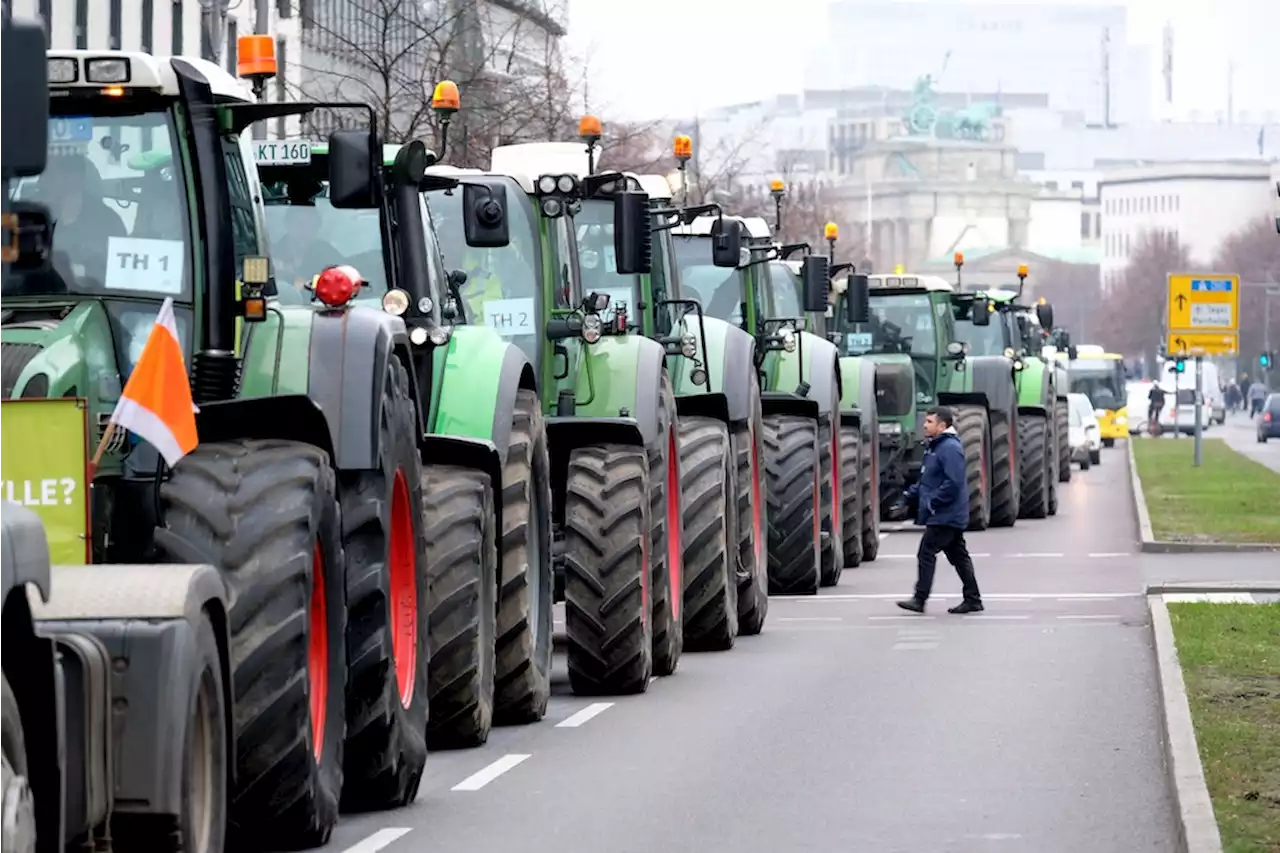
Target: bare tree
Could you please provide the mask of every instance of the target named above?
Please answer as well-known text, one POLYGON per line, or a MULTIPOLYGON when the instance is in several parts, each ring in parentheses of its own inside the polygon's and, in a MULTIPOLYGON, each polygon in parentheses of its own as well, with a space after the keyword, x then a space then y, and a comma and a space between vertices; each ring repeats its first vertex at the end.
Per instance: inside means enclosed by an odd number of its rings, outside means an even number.
POLYGON ((1261 219, 1226 239, 1218 250, 1214 265, 1214 272, 1238 274, 1242 282, 1252 286, 1243 286, 1240 299, 1240 348, 1242 360, 1253 361, 1269 342, 1273 349, 1280 344, 1280 298, 1267 296, 1267 291, 1280 289, 1280 235, 1275 234, 1274 223, 1268 219, 1261 219), (1272 301, 1269 312, 1265 302, 1269 297, 1272 301), (1265 324, 1270 320, 1270 328, 1265 324))
POLYGON ((1120 284, 1109 292, 1101 308, 1102 320, 1098 329, 1099 337, 1108 348, 1128 356, 1143 354, 1150 363, 1154 363, 1157 350, 1164 337, 1168 273, 1192 271, 1187 249, 1171 232, 1158 230, 1145 232, 1140 236, 1120 284))
MULTIPOLYGON (((418 139, 435 148, 440 138, 440 117, 431 108, 436 83, 450 79, 461 93, 461 111, 451 118, 449 151, 443 153, 453 164, 487 166, 490 151, 496 145, 529 139, 556 138, 568 118, 571 91, 554 23, 514 13, 503 4, 439 0, 330 0, 303 20, 304 59, 300 94, 310 99, 369 103, 374 109, 384 138, 394 142, 418 139)), ((320 120, 342 124, 327 115, 320 120)), ((328 130, 314 123, 312 130, 328 130)))

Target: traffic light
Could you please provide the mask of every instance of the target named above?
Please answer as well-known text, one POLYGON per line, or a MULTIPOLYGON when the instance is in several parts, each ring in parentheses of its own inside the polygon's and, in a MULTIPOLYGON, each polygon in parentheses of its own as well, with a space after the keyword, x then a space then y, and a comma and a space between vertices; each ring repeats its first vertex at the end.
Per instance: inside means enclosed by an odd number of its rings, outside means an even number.
POLYGON ((1176 358, 1174 368, 1176 373, 1184 373, 1186 369, 1185 359, 1181 358, 1176 358))
POLYGON ((1264 368, 1269 368, 1272 363, 1272 356, 1270 352, 1262 352, 1259 358, 1260 366, 1264 368))

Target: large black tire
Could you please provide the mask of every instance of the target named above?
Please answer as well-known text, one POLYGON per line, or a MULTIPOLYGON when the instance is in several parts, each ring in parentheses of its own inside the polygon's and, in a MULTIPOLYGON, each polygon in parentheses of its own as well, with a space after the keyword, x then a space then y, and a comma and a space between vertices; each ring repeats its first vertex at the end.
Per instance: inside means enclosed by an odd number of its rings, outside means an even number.
POLYGON ((969 510, 970 518, 968 531, 986 530, 990 523, 991 505, 991 493, 990 488, 991 476, 989 468, 991 456, 990 437, 987 410, 982 406, 961 405, 953 407, 956 429, 961 440, 965 456, 966 478, 969 494, 969 510))
POLYGON ((1009 527, 1015 525, 1019 512, 1021 485, 1019 480, 1021 463, 1020 455, 1023 450, 1016 444, 1017 435, 1008 417, 997 416, 990 417, 991 505, 989 527, 1009 527))
POLYGON ((455 466, 433 465, 426 468, 424 478, 429 495, 423 518, 428 543, 429 615, 430 658, 427 681, 431 709, 426 729, 428 747, 435 750, 474 747, 486 743, 493 721, 497 597, 497 553, 492 482, 485 472, 455 466))
POLYGON ((1050 493, 1050 483, 1056 474, 1052 467, 1049 442, 1049 425, 1047 417, 1037 414, 1018 414, 1018 451, 1020 455, 1021 493, 1020 518, 1042 519, 1048 516, 1050 493))
POLYGON ((732 458, 728 428, 723 422, 708 417, 686 417, 680 419, 679 445, 682 458, 682 487, 684 494, 684 644, 687 651, 718 651, 730 649, 734 645, 739 625, 735 545, 731 523, 734 511, 732 458))
POLYGON ((311 445, 281 439, 203 443, 179 462, 160 492, 162 526, 154 533, 159 562, 212 564, 221 570, 232 602, 229 623, 234 728, 236 741, 236 785, 231 800, 229 850, 248 846, 301 850, 326 844, 337 818, 343 774, 346 664, 346 595, 336 480, 327 452, 311 445))
POLYGON ((768 581, 770 594, 795 595, 817 594, 820 578, 820 450, 818 444, 817 422, 811 418, 792 415, 771 415, 764 418, 764 437, 766 452, 766 490, 769 513, 768 581))
POLYGON ((880 504, 878 426, 878 420, 873 412, 870 425, 863 426, 860 461, 862 531, 862 559, 863 563, 876 561, 880 540, 881 509, 880 504))
POLYGON ((734 491, 737 511, 733 520, 737 543, 739 636, 753 636, 761 632, 767 618, 768 606, 768 563, 767 552, 768 504, 766 499, 764 462, 765 452, 763 440, 764 432, 758 378, 753 370, 749 382, 749 417, 746 423, 730 432, 734 466, 734 491))
POLYGON ((1067 403, 1059 400, 1054 409, 1055 427, 1058 449, 1058 474, 1057 478, 1060 483, 1070 482, 1072 474, 1071 456, 1069 442, 1069 411, 1067 403))
POLYGON ((30 787, 29 769, 20 710, 7 678, 3 677, 3 692, 0 696, 2 715, 0 719, 0 733, 3 760, 0 764, 0 794, 5 797, 5 830, 18 830, 20 838, 4 837, 5 849, 11 844, 21 853, 33 850, 36 842, 37 820, 34 797, 30 787))
POLYGON ((849 425, 840 427, 839 437, 841 444, 840 494, 842 503, 840 536, 843 542, 844 568, 856 568, 861 564, 863 557, 863 516, 861 503, 863 496, 863 484, 861 476, 862 436, 860 427, 849 425))
POLYGON ((574 449, 569 458, 566 478, 564 559, 567 660, 571 688, 577 695, 619 695, 645 692, 652 672, 652 613, 649 566, 646 562, 650 507, 647 457, 643 449, 607 444, 574 449))
POLYGON ((653 669, 656 676, 668 676, 676 671, 684 643, 683 636, 683 497, 680 482, 680 453, 678 444, 675 400, 669 375, 662 370, 658 404, 658 435, 652 446, 647 449, 650 498, 650 552, 653 617, 653 669))
POLYGON ((818 424, 820 529, 822 534, 820 540, 820 585, 826 587, 837 586, 845 565, 843 529, 841 516, 843 508, 840 486, 843 477, 842 460, 840 452, 839 414, 837 408, 833 408, 832 414, 818 424))
POLYGON ((550 468, 544 422, 537 393, 529 389, 518 390, 505 466, 503 471, 501 581, 497 627, 494 709, 495 725, 534 723, 545 716, 551 691, 553 592, 550 468))
POLYGON ((426 541, 422 529, 422 467, 416 444, 417 416, 406 369, 400 361, 393 360, 383 392, 378 467, 370 471, 344 472, 339 475, 348 616, 346 637, 348 669, 342 810, 363 811, 403 806, 415 799, 428 752, 423 732, 428 718, 427 679, 426 541))

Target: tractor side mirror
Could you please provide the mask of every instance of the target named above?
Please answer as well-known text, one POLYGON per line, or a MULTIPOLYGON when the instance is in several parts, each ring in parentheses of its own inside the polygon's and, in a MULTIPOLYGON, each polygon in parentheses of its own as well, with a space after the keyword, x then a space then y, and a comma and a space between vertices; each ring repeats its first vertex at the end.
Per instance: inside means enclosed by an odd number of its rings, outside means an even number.
POLYGON ((503 185, 473 184, 463 184, 464 235, 467 246, 479 248, 504 248, 510 243, 506 189, 503 185))
POLYGON ((645 275, 652 270, 652 233, 650 227, 649 197, 646 193, 634 191, 621 191, 614 196, 614 248, 617 273, 621 275, 645 275))
POLYGON ((847 285, 844 296, 845 320, 851 324, 865 323, 870 322, 870 304, 869 279, 867 275, 857 274, 851 274, 847 280, 847 285))
POLYGON ((800 274, 802 287, 803 310, 807 313, 825 313, 828 306, 828 298, 830 285, 829 258, 819 255, 807 255, 802 262, 800 274))
POLYGON ((720 217, 711 226, 712 250, 712 258, 714 267, 729 268, 737 268, 741 265, 742 243, 742 225, 737 219, 727 219, 720 217))
POLYGON ((4 225, 8 239, 1 249, 0 260, 11 265, 15 270, 27 273, 45 272, 52 265, 54 222, 48 209, 40 204, 16 200, 4 215, 4 225))
POLYGON ((46 166, 49 117, 48 66, 45 51, 45 35, 42 26, 8 19, 7 3, 2 40, 3 72, 2 94, 6 117, 0 142, 0 160, 5 178, 34 176, 43 172, 46 166))
POLYGON ((405 186, 418 187, 422 181, 428 164, 428 154, 424 144, 420 141, 414 140, 402 146, 395 156, 391 171, 392 182, 396 187, 405 186))
POLYGON ((1078 349, 1075 344, 1071 344, 1067 346, 1068 360, 1076 360, 1079 356, 1078 349))
POLYGON ((978 298, 973 300, 971 310, 971 317, 972 321, 975 326, 989 326, 991 322, 992 304, 987 298, 978 298))
POLYGON ((1042 328, 1047 329, 1053 328, 1053 324, 1054 314, 1052 305, 1047 302, 1043 302, 1036 305, 1036 316, 1042 328))
POLYGON ((329 197, 332 207, 340 209, 369 209, 377 207, 375 142, 371 132, 360 130, 339 130, 330 135, 328 141, 329 197))

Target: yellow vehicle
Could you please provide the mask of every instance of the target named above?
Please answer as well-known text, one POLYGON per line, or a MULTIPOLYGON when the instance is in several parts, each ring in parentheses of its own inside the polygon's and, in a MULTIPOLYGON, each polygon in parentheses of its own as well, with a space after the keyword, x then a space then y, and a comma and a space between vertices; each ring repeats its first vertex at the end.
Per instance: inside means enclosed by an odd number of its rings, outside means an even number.
POLYGON ((1059 353, 1057 357, 1066 362, 1071 393, 1082 393, 1088 396, 1094 407, 1104 447, 1112 447, 1117 439, 1125 439, 1129 436, 1126 384, 1126 369, 1122 355, 1105 352, 1100 345, 1080 345, 1078 349, 1078 359, 1068 360, 1065 354, 1059 353))

